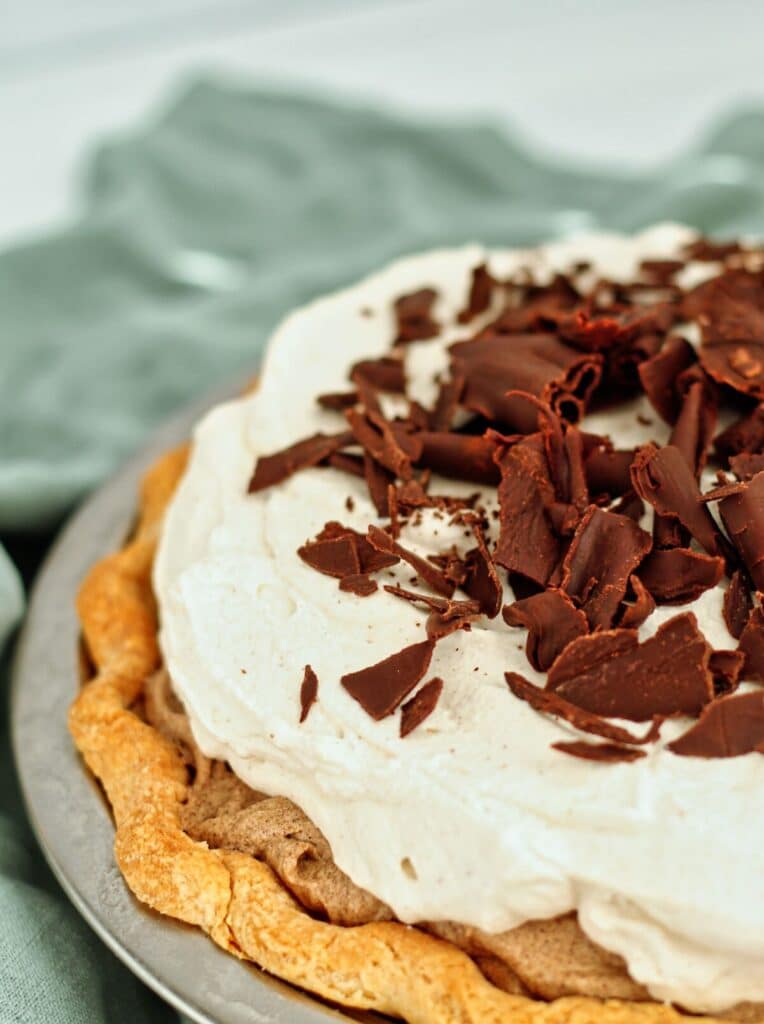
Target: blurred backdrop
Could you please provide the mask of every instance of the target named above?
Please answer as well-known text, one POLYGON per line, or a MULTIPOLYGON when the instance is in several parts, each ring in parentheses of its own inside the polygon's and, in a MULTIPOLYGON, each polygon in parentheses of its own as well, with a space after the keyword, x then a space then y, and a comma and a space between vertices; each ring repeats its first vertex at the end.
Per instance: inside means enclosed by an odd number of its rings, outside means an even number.
POLYGON ((764 5, 750 0, 577 0, 183 0, 135 0, 120 4, 98 0, 3 0, 0 6, 0 241, 44 227, 70 209, 72 177, 93 137, 129 125, 183 75, 204 66, 279 84, 306 85, 338 96, 375 101, 414 112, 445 114, 481 113, 501 117, 540 151, 628 168, 658 163, 690 143, 704 124, 732 105, 764 97, 761 41, 764 37, 764 5))

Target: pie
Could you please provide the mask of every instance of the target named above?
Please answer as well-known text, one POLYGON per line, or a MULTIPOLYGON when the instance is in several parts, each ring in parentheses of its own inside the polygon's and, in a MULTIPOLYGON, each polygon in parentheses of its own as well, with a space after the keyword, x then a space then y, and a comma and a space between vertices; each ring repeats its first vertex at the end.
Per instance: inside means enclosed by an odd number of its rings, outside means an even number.
POLYGON ((764 248, 715 242, 665 223, 635 236, 593 235, 527 250, 487 251, 474 245, 411 257, 291 315, 273 336, 256 389, 208 413, 189 446, 162 457, 143 480, 138 523, 124 547, 92 567, 77 602, 90 670, 69 714, 73 739, 107 794, 116 822, 115 860, 139 901, 203 929, 223 948, 328 1001, 421 1024, 468 1022, 667 1022, 692 1014, 728 1020, 764 1022, 764 552, 764 248))

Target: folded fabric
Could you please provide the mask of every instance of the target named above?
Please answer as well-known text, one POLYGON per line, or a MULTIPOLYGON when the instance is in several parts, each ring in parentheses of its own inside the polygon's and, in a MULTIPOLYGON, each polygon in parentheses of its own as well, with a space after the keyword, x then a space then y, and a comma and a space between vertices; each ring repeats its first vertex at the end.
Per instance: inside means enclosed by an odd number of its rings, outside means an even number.
MULTIPOLYGON (((524 244, 595 227, 631 230, 660 219, 682 220, 715 234, 764 233, 764 112, 752 111, 729 118, 702 145, 654 171, 631 175, 568 168, 535 157, 492 123, 410 120, 377 111, 199 80, 139 131, 101 146, 88 167, 79 219, 45 238, 0 253, 0 531, 37 535, 41 547, 66 511, 118 465, 168 412, 213 384, 254 369, 268 332, 289 308, 344 283, 405 252, 474 240, 497 245, 524 244)), ((0 796, 0 1004, 21 1024, 174 1020, 178 1017, 130 976, 79 919, 45 869, 20 809, 4 731, 0 752, 7 782, 0 796)), ((22 592, 19 574, 0 546, 0 648, 22 614, 22 592)))

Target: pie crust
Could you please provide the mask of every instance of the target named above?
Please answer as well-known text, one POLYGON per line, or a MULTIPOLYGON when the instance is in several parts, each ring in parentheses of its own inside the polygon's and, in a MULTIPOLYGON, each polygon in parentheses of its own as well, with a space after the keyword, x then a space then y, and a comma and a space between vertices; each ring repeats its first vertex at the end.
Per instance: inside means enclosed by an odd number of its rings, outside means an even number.
MULTIPOLYGON (((317 920, 302 908, 266 863, 248 854, 210 847, 194 840, 182 829, 182 809, 190 793, 189 771, 177 747, 137 713, 147 679, 159 668, 158 623, 150 576, 163 513, 184 470, 188 452, 185 446, 163 456, 149 471, 142 482, 139 519, 128 545, 95 564, 83 583, 76 603, 93 672, 70 708, 69 726, 77 747, 106 792, 116 824, 115 858, 134 896, 159 912, 204 929, 220 947, 294 985, 342 1006, 372 1010, 415 1024, 663 1024, 691 1019, 665 1004, 567 997, 548 1002, 506 993, 489 982, 468 955, 449 942, 396 922, 377 922, 349 927, 317 920)), ((719 1018, 692 1017, 699 1024, 719 1018)))

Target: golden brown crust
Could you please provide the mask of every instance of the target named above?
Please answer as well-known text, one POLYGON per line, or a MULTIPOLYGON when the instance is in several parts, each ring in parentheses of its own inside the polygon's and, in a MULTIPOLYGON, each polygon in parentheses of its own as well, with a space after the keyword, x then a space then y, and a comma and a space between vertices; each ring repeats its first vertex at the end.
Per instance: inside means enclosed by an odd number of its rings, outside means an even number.
MULTIPOLYGON (((224 949, 254 962, 284 980, 340 1004, 390 1014, 414 1024, 671 1024, 685 1019, 676 1010, 654 1003, 607 1001, 577 997, 544 1002, 509 994, 489 983, 469 956, 448 942, 397 923, 383 922, 347 927, 318 922, 302 909, 267 865, 248 854, 212 849, 190 838, 181 827, 181 810, 188 795, 188 774, 179 749, 132 710, 158 660, 156 609, 151 589, 151 568, 163 511, 185 467, 186 451, 182 448, 162 458, 147 475, 142 486, 140 519, 130 544, 96 564, 84 582, 77 600, 83 633, 96 673, 77 696, 68 717, 72 735, 88 766, 100 780, 111 803, 116 825, 115 858, 136 897, 160 912, 203 928, 224 949)), ((692 1018, 699 1024, 712 1018, 692 1018)))

